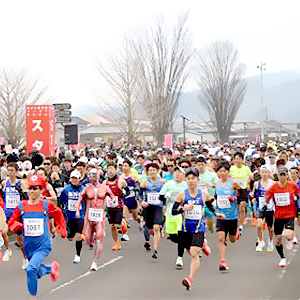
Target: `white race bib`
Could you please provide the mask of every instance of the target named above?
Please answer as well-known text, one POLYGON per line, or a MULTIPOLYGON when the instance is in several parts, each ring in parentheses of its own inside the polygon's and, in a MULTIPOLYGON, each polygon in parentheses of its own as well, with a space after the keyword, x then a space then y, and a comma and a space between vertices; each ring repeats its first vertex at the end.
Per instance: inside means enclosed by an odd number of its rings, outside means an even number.
POLYGON ((75 200, 69 199, 68 202, 68 210, 71 211, 75 212, 76 210, 76 204, 77 200, 75 200))
POLYGON ((200 220, 202 217, 202 206, 200 205, 194 205, 193 210, 189 211, 186 211, 185 214, 185 219, 198 220, 200 220))
POLYGON ((114 208, 116 208, 118 205, 118 196, 114 196, 112 200, 110 197, 107 197, 107 207, 114 208))
POLYGON ((225 196, 217 196, 217 206, 221 209, 226 209, 231 208, 230 202, 229 200, 229 196, 223 195, 225 196))
POLYGON ((259 210, 260 210, 264 209, 262 208, 267 205, 267 201, 266 201, 265 197, 259 197, 259 210))
POLYGON ((279 206, 286 206, 290 205, 290 194, 288 193, 275 193, 274 197, 275 199, 276 205, 279 206))
POLYGON ((14 209, 15 207, 19 205, 20 201, 20 195, 18 194, 6 194, 6 208, 10 209, 14 209))
POLYGON ((158 205, 162 202, 159 199, 159 193, 148 193, 147 198, 147 200, 148 204, 153 205, 158 205))
POLYGON ((25 236, 33 237, 42 236, 44 233, 44 219, 40 218, 24 218, 24 232, 25 236))
POLYGON ((64 188, 62 187, 58 187, 60 188, 56 188, 57 197, 61 197, 60 196, 64 188))
POLYGON ((96 222, 103 221, 103 209, 91 208, 89 208, 88 217, 89 220, 92 221, 96 222))

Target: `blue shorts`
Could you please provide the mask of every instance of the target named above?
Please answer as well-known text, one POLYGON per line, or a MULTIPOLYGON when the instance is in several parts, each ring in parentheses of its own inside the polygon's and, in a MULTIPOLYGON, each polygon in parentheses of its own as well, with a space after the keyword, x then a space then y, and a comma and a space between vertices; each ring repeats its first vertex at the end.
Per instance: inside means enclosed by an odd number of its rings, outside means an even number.
POLYGON ((129 210, 133 210, 137 208, 137 200, 134 198, 124 198, 124 204, 126 205, 129 210))

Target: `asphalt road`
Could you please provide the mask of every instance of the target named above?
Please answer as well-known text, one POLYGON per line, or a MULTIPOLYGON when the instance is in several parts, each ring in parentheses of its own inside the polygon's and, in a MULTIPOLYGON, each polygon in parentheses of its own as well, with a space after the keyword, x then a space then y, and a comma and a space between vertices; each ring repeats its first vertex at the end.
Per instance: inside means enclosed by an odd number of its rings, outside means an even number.
MULTIPOLYGON (((187 292, 181 284, 182 279, 189 274, 190 257, 186 252, 184 258, 184 268, 180 270, 175 269, 175 263, 177 256, 177 246, 165 238, 160 242, 157 261, 153 261, 151 252, 146 252, 143 247, 144 240, 135 223, 129 231, 131 241, 123 242, 121 251, 114 252, 110 249, 112 241, 108 227, 101 259, 98 264, 99 268, 96 272, 88 272, 94 253, 85 245, 83 249, 81 263, 77 265, 72 263, 75 252, 75 243, 58 238, 54 241, 52 253, 46 261, 58 260, 61 266, 60 281, 54 284, 50 281, 50 276, 46 276, 39 281, 38 294, 38 299, 189 299, 300 299, 299 273, 300 267, 300 255, 297 246, 287 254, 291 261, 290 265, 284 269, 278 267, 279 257, 277 253, 267 253, 265 248, 262 253, 255 253, 256 229, 250 226, 246 227, 245 234, 241 239, 234 244, 229 244, 227 248, 227 257, 230 270, 227 274, 220 274, 218 270, 219 263, 216 242, 216 234, 207 233, 207 238, 212 250, 212 255, 201 259, 201 266, 192 290, 187 292)), ((13 247, 14 252, 10 262, 0 265, 0 299, 30 299, 27 292, 25 272, 21 270, 21 252, 13 247)))

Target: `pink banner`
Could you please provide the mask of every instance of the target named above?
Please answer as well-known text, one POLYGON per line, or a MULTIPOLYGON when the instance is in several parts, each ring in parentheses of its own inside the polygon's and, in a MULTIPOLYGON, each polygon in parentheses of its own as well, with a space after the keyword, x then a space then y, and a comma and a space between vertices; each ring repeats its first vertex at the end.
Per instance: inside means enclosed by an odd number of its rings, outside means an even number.
POLYGON ((165 135, 164 136, 164 148, 172 149, 172 134, 167 134, 165 135))

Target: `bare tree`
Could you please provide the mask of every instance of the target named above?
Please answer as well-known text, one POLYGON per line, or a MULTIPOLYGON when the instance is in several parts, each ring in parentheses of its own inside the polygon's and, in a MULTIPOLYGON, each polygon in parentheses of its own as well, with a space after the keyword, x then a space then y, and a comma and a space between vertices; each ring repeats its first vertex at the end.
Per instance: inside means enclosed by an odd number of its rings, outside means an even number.
POLYGON ((137 61, 133 45, 133 40, 130 38, 125 38, 124 42, 116 52, 107 56, 105 65, 98 60, 96 64, 97 69, 107 84, 110 92, 110 96, 100 96, 98 103, 100 110, 99 114, 115 125, 119 127, 121 131, 125 133, 129 144, 135 144, 136 132, 140 125, 141 115, 141 105, 139 105, 140 97, 137 73, 137 61))
POLYGON ((38 79, 32 82, 28 79, 25 71, 23 70, 19 72, 2 70, 0 74, 0 126, 2 127, 4 135, 7 139, 9 144, 11 144, 15 147, 19 144, 21 140, 25 135, 26 126, 25 125, 25 104, 36 104, 44 95, 47 88, 38 89, 38 79))
POLYGON ((188 12, 179 17, 176 25, 170 30, 165 27, 164 19, 157 18, 155 25, 145 30, 139 37, 136 47, 139 59, 139 81, 142 99, 155 136, 159 145, 163 144, 163 136, 172 130, 175 119, 180 97, 182 93, 183 86, 187 78, 186 67, 193 53, 191 40, 191 36, 187 27, 188 12))
POLYGON ((245 71, 246 71, 245 65, 239 62, 239 58, 238 51, 232 42, 226 41, 215 41, 198 53, 197 57, 196 74, 196 78, 200 91, 199 98, 201 102, 208 114, 208 118, 207 122, 217 133, 217 137, 223 141, 227 140, 231 133, 231 127, 242 102, 243 102, 246 89, 246 84, 244 80, 245 71))

